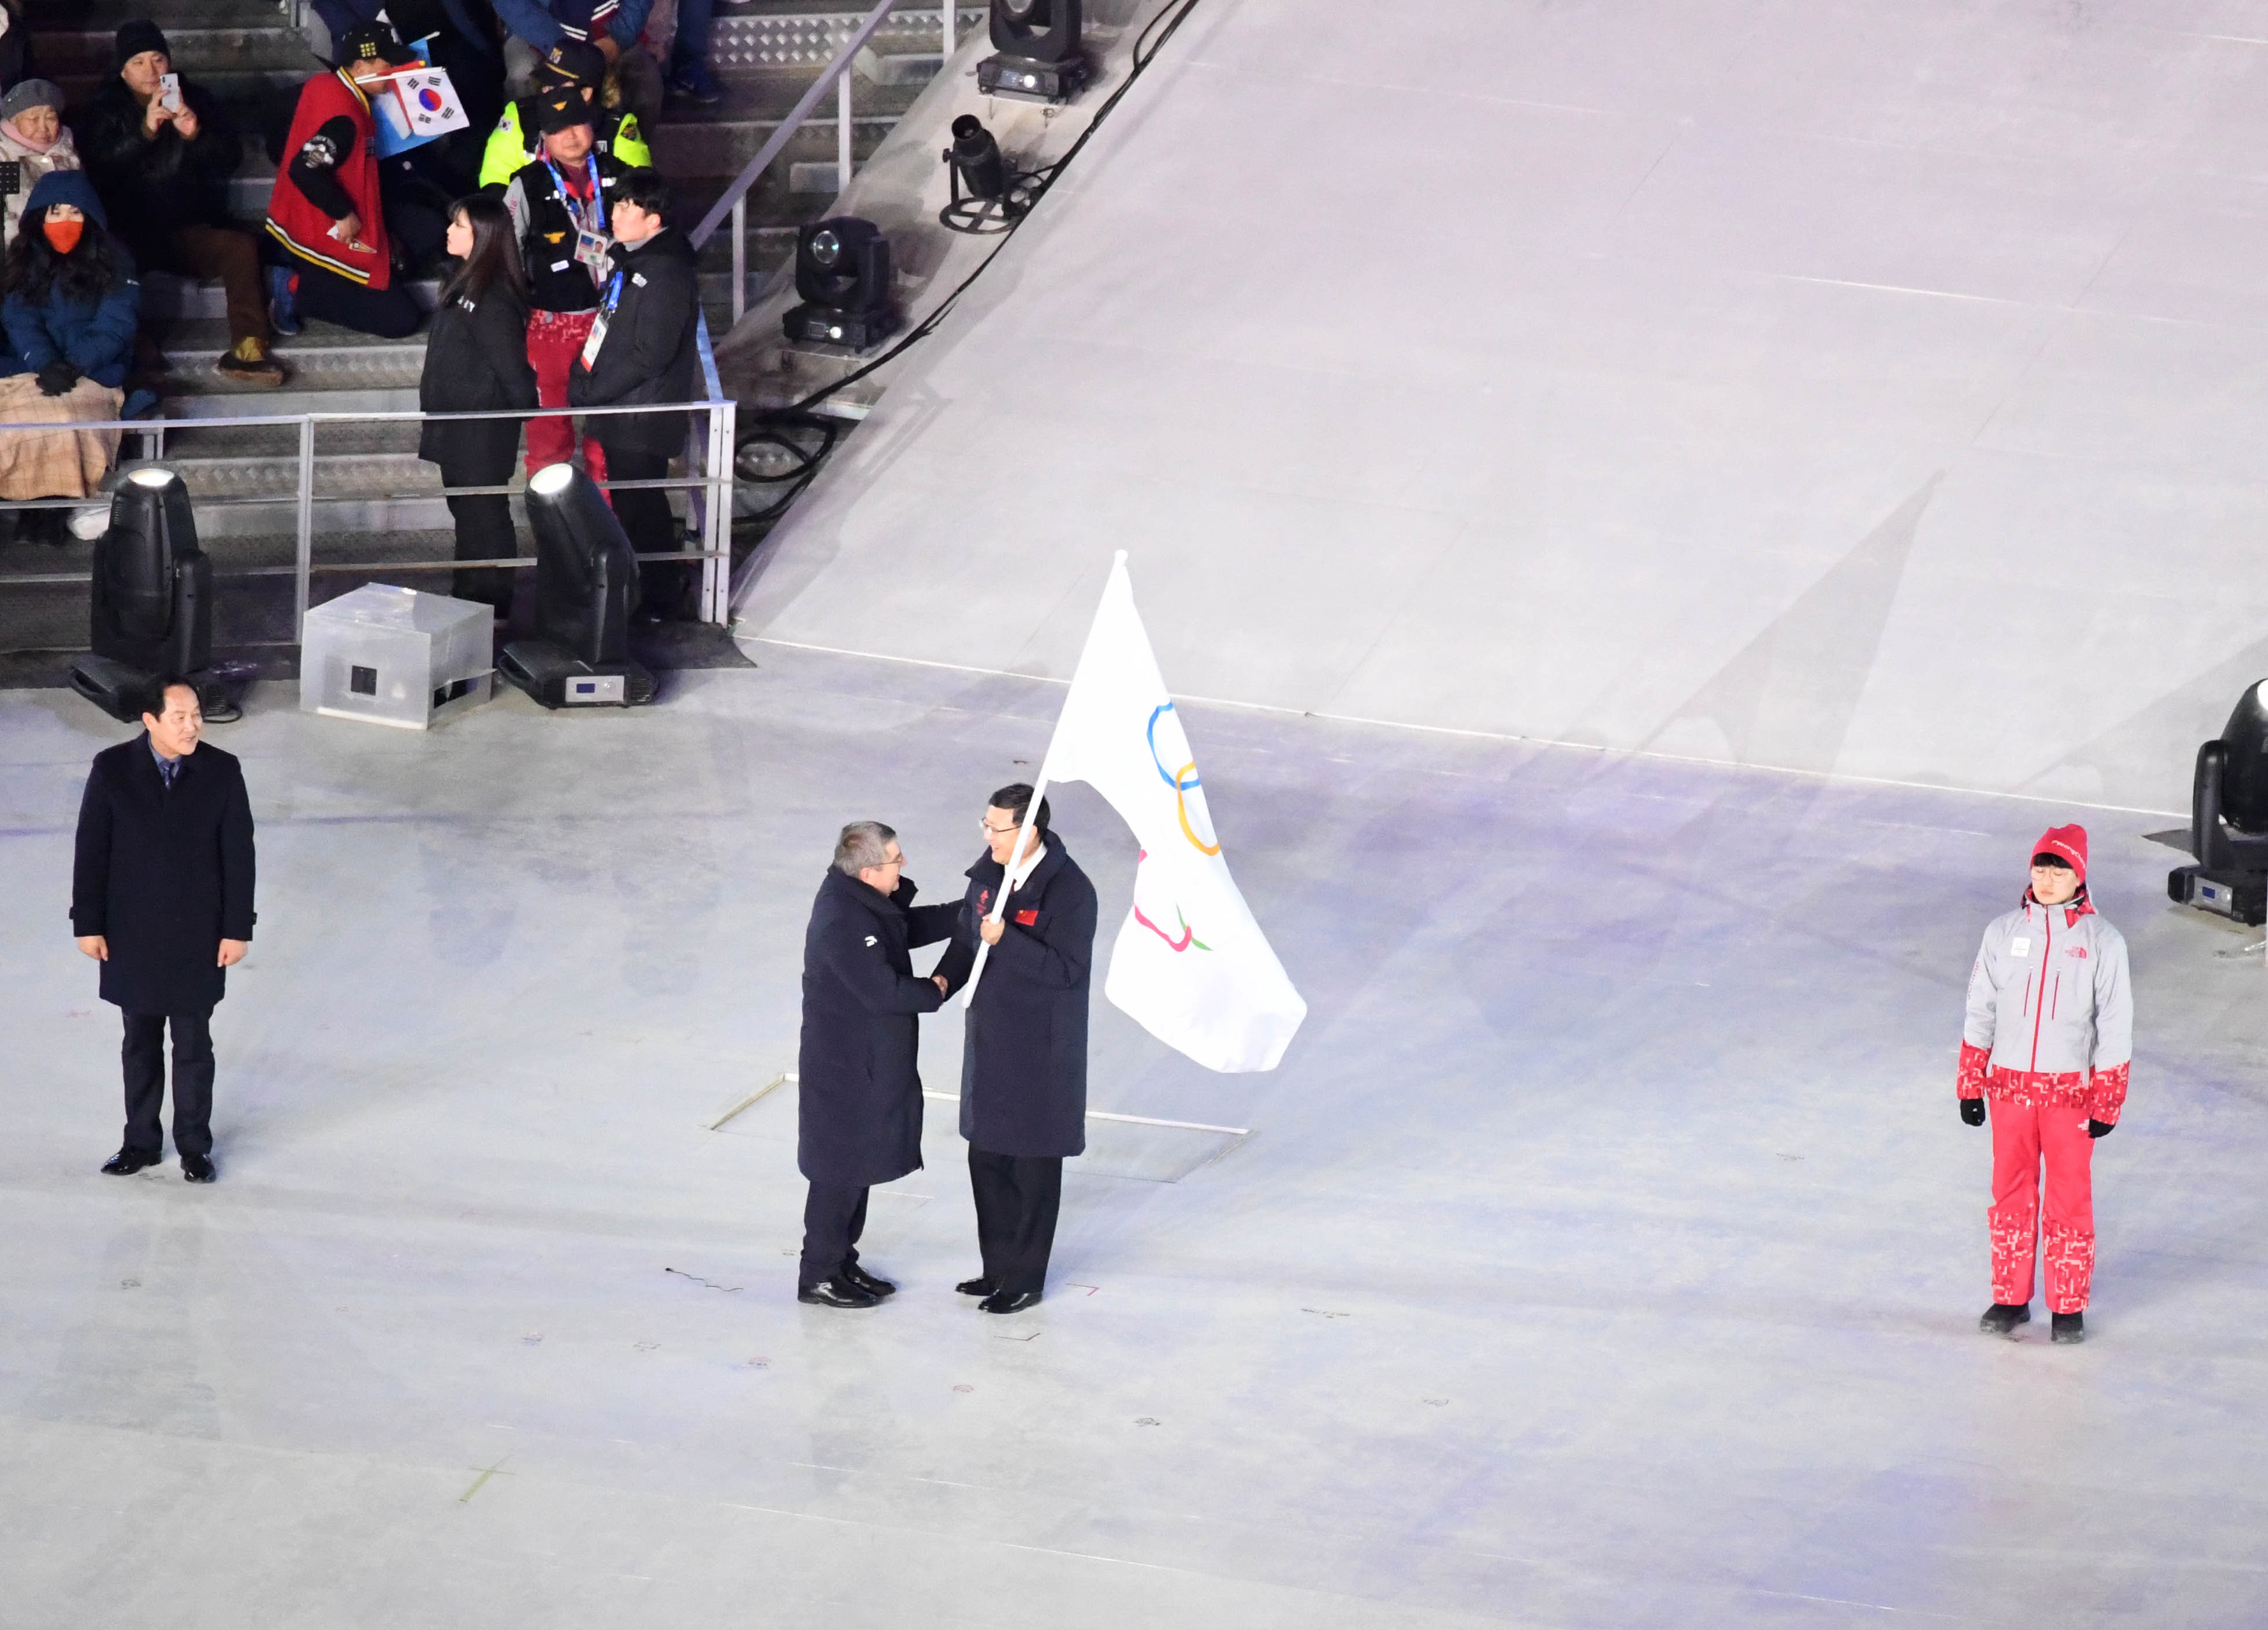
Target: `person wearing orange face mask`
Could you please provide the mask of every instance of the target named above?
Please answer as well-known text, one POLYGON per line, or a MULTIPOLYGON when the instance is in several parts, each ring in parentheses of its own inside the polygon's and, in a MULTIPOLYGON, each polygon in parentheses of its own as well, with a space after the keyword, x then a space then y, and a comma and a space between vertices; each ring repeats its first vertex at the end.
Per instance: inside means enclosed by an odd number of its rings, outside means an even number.
MULTIPOLYGON (((131 255, 109 234, 104 206, 82 173, 59 170, 40 179, 26 199, 22 229, 0 262, 0 319, 20 371, 0 379, 0 500, 84 498, 96 492, 116 452, 118 430, 11 430, 10 425, 61 425, 116 420, 124 406, 123 385, 134 349, 141 291, 131 255)), ((64 543, 68 512, 61 507, 23 511, 22 531, 43 542, 64 543)))

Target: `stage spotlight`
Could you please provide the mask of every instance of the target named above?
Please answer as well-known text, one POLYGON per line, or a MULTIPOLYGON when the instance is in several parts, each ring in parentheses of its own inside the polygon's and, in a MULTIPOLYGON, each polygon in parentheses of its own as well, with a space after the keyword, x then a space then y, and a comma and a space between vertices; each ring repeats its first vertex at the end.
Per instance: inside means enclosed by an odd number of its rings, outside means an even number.
POLYGON ((130 723, 138 720, 146 704, 148 686, 158 673, 177 672, 196 679, 201 705, 216 722, 239 716, 216 677, 210 674, 212 616, 210 563, 199 547, 190 497, 179 474, 162 466, 145 466, 129 472, 113 496, 108 526, 95 543, 90 586, 90 654, 75 661, 69 672, 71 687, 112 716, 130 723))
POLYGON ((998 55, 983 60, 978 66, 979 90, 985 94, 1006 93, 1058 102, 1071 99, 1088 80, 1090 70, 1082 49, 1081 0, 990 0, 990 39, 998 55))
POLYGON ((786 312, 782 322, 790 342, 837 345, 856 351, 867 349, 899 327, 899 317, 892 304, 892 271, 888 240, 873 223, 854 217, 839 217, 805 225, 799 231, 795 270, 796 288, 804 303, 786 312))
POLYGON ((2268 679, 2243 692, 2220 738, 2200 745, 2194 773, 2190 848, 2198 864, 2175 869, 2167 880, 2169 898, 2251 925, 2268 921, 2268 679))
POLYGON ((635 552, 607 500, 588 475, 563 461, 539 470, 528 481, 526 505, 537 547, 534 639, 509 642, 498 657, 498 671, 507 680, 544 706, 634 705, 652 701, 656 687, 652 673, 630 657, 627 624, 639 600, 639 575, 635 552))
POLYGON ((964 114, 951 125, 954 144, 943 151, 942 159, 949 167, 951 200, 939 216, 939 223, 951 230, 974 235, 1005 232, 1028 210, 1029 202, 1020 191, 1026 178, 1011 175, 994 137, 976 117, 964 114))

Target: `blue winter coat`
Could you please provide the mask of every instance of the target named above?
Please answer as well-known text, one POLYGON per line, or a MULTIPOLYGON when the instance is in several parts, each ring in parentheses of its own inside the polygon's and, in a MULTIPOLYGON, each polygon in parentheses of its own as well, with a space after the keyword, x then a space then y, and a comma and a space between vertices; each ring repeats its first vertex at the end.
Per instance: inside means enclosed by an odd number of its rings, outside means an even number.
MULTIPOLYGON (((35 371, 56 361, 67 361, 99 384, 114 388, 123 385, 133 356, 139 311, 140 288, 129 253, 114 237, 112 246, 123 275, 110 294, 98 302, 50 297, 36 304, 11 290, 0 304, 0 325, 4 325, 9 348, 26 371, 35 371)), ((63 203, 77 207, 93 228, 108 232, 107 212, 82 171, 55 171, 39 179, 25 205, 23 231, 31 231, 50 205, 63 203)))

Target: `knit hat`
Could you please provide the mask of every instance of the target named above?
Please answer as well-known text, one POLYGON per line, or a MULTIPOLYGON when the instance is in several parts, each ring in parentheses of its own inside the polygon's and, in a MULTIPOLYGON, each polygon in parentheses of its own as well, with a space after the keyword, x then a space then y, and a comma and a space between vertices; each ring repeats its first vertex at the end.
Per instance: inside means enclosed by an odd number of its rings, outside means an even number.
POLYGON ((607 73, 607 61, 600 48, 587 42, 563 37, 547 54, 534 71, 540 86, 567 84, 595 86, 602 82, 607 73))
POLYGON ((49 107, 61 115, 66 107, 66 98, 62 89, 49 80, 33 78, 19 83, 0 97, 0 120, 12 120, 22 112, 39 106, 49 107))
POLYGON ((593 120, 589 105, 578 89, 571 84, 547 91, 537 100, 537 121, 539 131, 544 135, 556 134, 579 125, 593 125, 593 120))
POLYGON ((2055 855, 2071 867, 2080 884, 2085 884, 2088 869, 2088 839, 2083 826, 2074 824, 2049 829, 2033 847, 2032 855, 2055 855))
POLYGON ((170 48, 165 35, 155 23, 147 19, 136 18, 120 25, 115 33, 114 55, 114 69, 121 69, 134 57, 147 52, 156 52, 171 58, 170 48))

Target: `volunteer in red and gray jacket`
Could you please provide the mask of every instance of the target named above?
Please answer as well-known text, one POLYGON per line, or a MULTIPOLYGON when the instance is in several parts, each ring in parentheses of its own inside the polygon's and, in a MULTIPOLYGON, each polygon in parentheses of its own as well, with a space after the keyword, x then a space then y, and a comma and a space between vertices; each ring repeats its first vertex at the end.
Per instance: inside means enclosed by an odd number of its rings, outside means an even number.
POLYGON ((1982 1330, 2012 1337, 2029 1319, 2043 1165, 2045 1176, 2045 1281, 2054 1341, 2081 1341, 2095 1251, 2090 1178, 2093 1143, 2115 1128, 2126 1095, 2132 1050, 2132 1009, 2127 951, 2122 936, 2095 910, 2087 890, 2088 837, 2082 826, 2051 827, 2035 846, 2029 887, 2020 907, 1988 925, 1970 977, 1957 1084, 1962 1120, 1970 1126, 1984 1125, 1988 1102, 1993 1148, 1992 1205, 1988 1212, 1994 1303, 1979 1320, 1982 1330))

